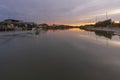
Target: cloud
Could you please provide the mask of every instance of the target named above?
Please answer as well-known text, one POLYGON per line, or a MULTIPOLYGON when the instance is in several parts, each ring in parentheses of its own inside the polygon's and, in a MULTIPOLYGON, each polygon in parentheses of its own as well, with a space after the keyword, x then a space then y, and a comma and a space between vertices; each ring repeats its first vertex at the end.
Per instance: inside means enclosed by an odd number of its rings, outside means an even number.
POLYGON ((116 18, 116 16, 120 16, 119 14, 120 10, 120 4, 119 6, 120 0, 86 0, 1 0, 0 3, 0 13, 1 11, 0 18, 1 20, 7 18, 11 18, 20 19, 28 21, 43 22, 53 22, 64 24, 70 24, 87 23, 92 21, 93 23, 95 20, 95 18, 97 15, 99 20, 104 20, 105 18, 105 14, 107 9, 109 17, 114 18, 112 19, 117 20, 120 18, 116 18))

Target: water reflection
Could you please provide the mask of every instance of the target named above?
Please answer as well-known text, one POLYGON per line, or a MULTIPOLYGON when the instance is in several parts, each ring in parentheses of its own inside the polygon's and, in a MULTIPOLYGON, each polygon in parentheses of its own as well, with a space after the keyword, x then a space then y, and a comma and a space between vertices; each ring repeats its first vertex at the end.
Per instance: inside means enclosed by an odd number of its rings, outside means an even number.
POLYGON ((37 30, 36 32, 35 30, 35 35, 39 35, 40 33, 41 32, 37 30))
MULTIPOLYGON (((96 35, 100 37, 104 37, 109 39, 113 39, 111 38, 116 35, 119 36, 120 39, 120 34, 118 32, 108 31, 96 30, 86 30, 84 31, 90 32, 94 32, 95 34, 96 35)), ((80 31, 81 31, 81 30, 80 29, 80 31)))
POLYGON ((92 34, 90 33, 92 32, 94 32, 96 36, 100 37, 104 37, 108 39, 112 39, 114 35, 115 36, 118 36, 120 39, 120 34, 117 33, 112 31, 108 31, 94 30, 85 30, 78 28, 73 28, 69 29, 65 29, 61 30, 62 29, 52 30, 46 30, 46 32, 54 32, 65 31, 69 31, 78 32, 82 32, 79 34, 87 32, 89 33, 88 35, 92 34))
POLYGON ((27 39, 32 37, 32 35, 33 35, 36 34, 35 35, 39 35, 38 33, 39 33, 38 31, 37 34, 35 33, 37 32, 33 33, 35 32, 30 31, 32 32, 28 31, 30 32, 26 31, 27 32, 23 31, 25 32, 9 32, 3 33, 3 31, 0 35, 0 46, 2 46, 11 42, 12 41, 16 40, 14 39, 26 38, 27 38, 27 39))
POLYGON ((35 80, 33 79, 40 80, 120 80, 120 63, 119 65, 120 60, 120 56, 119 51, 120 45, 117 46, 109 45, 109 48, 105 47, 102 43, 106 43, 108 44, 112 42, 114 42, 117 44, 114 40, 115 39, 116 41, 118 36, 113 35, 113 33, 105 32, 95 32, 82 31, 79 29, 72 29, 70 30, 56 30, 58 31, 52 30, 46 30, 48 31, 41 30, 37 32, 35 31, 20 33, 15 34, 17 33, 4 34, 0 35, 0 43, 5 42, 1 45, 9 44, 6 42, 8 42, 12 43, 7 47, 8 46, 2 47, 0 47, 0 66, 1 64, 0 71, 0 76, 1 80, 35 80), (99 36, 103 36, 105 37, 107 38, 102 38, 99 36), (107 43, 106 40, 110 40, 107 43), (106 37, 106 34, 108 36, 110 37, 106 37), (36 40, 36 36, 38 36, 37 38, 36 40), (102 45, 97 45, 100 44, 102 45))
POLYGON ((108 31, 94 31, 96 35, 105 37, 109 39, 112 39, 112 36, 114 36, 114 32, 108 31))

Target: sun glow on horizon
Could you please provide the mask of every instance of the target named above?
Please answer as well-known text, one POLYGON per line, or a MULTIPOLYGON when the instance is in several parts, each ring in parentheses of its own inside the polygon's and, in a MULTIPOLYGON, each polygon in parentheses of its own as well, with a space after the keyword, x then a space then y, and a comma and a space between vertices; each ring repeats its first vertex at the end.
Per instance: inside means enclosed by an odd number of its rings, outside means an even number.
POLYGON ((72 31, 76 31, 85 32, 85 30, 81 30, 80 28, 73 28, 68 30, 72 31))
POLYGON ((67 24, 65 25, 75 26, 79 26, 90 25, 94 25, 96 23, 94 22, 90 23, 77 23, 71 24, 67 24))

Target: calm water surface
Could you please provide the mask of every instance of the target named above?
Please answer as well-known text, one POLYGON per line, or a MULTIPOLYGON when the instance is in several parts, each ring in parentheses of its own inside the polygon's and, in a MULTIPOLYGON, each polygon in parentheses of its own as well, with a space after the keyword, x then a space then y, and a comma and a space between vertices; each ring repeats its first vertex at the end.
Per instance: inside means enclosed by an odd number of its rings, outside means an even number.
POLYGON ((78 29, 72 29, 68 30, 61 30, 51 31, 53 30, 45 31, 40 31, 40 33, 36 35, 34 32, 23 32, 19 33, 15 32, 1 32, 0 35, 0 80, 120 80, 120 37, 112 32, 108 32, 94 31, 91 32, 78 29))

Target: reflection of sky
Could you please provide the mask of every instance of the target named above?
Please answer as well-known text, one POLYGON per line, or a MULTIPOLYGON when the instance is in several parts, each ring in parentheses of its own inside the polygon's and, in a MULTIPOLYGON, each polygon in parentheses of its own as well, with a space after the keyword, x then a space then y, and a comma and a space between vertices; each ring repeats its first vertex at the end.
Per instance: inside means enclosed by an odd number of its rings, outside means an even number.
MULTIPOLYGON (((71 29, 69 30, 78 34, 74 35, 75 36, 78 38, 82 39, 86 41, 91 42, 95 44, 101 45, 104 46, 102 45, 109 46, 111 45, 112 46, 118 46, 116 47, 120 46, 120 37, 117 35, 112 36, 112 39, 110 39, 104 36, 105 35, 101 36, 97 35, 93 32, 89 32, 82 30, 78 29, 80 28, 74 28, 76 29, 71 29)), ((107 34, 106 33, 106 35, 107 35, 107 34)))
POLYGON ((2 39, 5 40, 4 38, 15 38, 5 45, 7 46, 1 46, 0 44, 0 64, 1 62, 0 72, 2 80, 10 80, 8 79, 19 80, 19 77, 20 78, 24 80, 35 80, 33 79, 42 80, 55 80, 60 78, 60 80, 111 80, 120 80, 120 75, 119 77, 120 71, 120 54, 119 50, 120 48, 117 46, 110 45, 107 47, 101 43, 103 45, 98 45, 97 43, 92 43, 96 41, 100 44, 101 39, 102 40, 106 40, 106 38, 97 36, 97 40, 96 39, 96 35, 92 32, 84 32, 80 30, 78 32, 78 29, 73 30, 51 31, 45 33, 39 33, 40 37, 35 38, 37 37, 34 35, 25 34, 21 34, 14 36, 13 37, 10 33, 9 36, 4 36, 4 32, 1 37, 5 37, 2 39))
POLYGON ((0 18, 2 20, 8 18, 12 18, 24 20, 29 21, 34 21, 43 23, 44 22, 50 23, 65 24, 81 24, 93 22, 95 21, 95 17, 97 16, 99 21, 105 19, 106 9, 108 12, 109 18, 112 18, 114 20, 119 20, 120 12, 120 4, 119 6, 120 0, 1 0, 0 3, 0 13, 1 11, 0 18))
MULTIPOLYGON (((19 38, 30 38, 31 36, 32 34, 33 36, 32 32, 28 31, 20 32, 22 31, 18 32, 0 32, 0 47, 6 45, 7 43, 7 45, 12 42, 14 41, 19 38)), ((14 43, 12 43, 12 44, 13 44, 14 43)))

